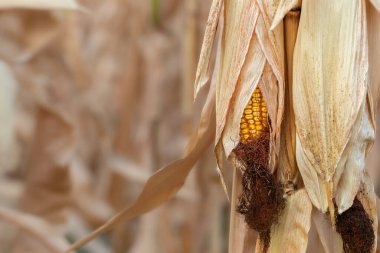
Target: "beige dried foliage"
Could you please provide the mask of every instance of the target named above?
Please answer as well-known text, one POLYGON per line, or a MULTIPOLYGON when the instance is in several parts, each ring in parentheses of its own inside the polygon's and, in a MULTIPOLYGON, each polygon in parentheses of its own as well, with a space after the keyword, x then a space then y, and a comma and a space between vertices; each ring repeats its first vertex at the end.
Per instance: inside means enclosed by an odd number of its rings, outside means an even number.
POLYGON ((61 253, 67 248, 69 244, 56 228, 52 226, 47 222, 39 217, 12 209, 9 209, 4 207, 0 207, 0 219, 13 224, 17 226, 23 232, 27 235, 37 239, 38 243, 40 243, 39 247, 43 247, 37 252, 42 252, 61 253))
POLYGON ((0 62, 0 99, 1 103, 0 108, 0 122, 3 122, 0 126, 0 171, 0 175, 5 171, 9 171, 18 163, 19 155, 19 148, 17 144, 15 127, 16 123, 16 119, 15 115, 17 111, 16 106, 16 101, 17 93, 19 86, 13 74, 8 65, 3 62, 0 62))
POLYGON ((162 168, 149 178, 142 192, 134 203, 128 208, 122 211, 109 220, 109 221, 86 237, 73 244, 66 252, 71 252, 97 236, 107 231, 119 223, 125 222, 137 216, 147 212, 160 205, 174 196, 184 183, 187 176, 195 164, 212 142, 214 138, 215 128, 215 94, 213 86, 211 86, 206 104, 202 112, 201 119, 198 129, 195 132, 190 139, 186 154, 183 158, 172 163, 162 168))
POLYGON ((367 50, 367 37, 364 1, 315 1, 305 0, 302 4, 302 13, 295 51, 294 72, 294 88, 293 92, 295 116, 297 131, 297 162, 307 190, 314 205, 324 213, 328 207, 333 218, 334 209, 332 201, 334 191, 332 182, 338 163, 347 144, 360 108, 363 104, 367 88, 368 59, 367 50))
POLYGON ((0 3, 0 8, 20 8, 41 9, 69 9, 74 10, 79 8, 79 7, 78 3, 74 0, 32 0, 34 1, 28 0, 1 0, 0 3))
POLYGON ((36 128, 38 129, 33 146, 33 150, 31 151, 26 174, 25 187, 21 202, 21 206, 23 210, 44 218, 53 224, 61 225, 66 223, 66 216, 65 212, 70 202, 70 179, 68 167, 68 161, 72 152, 73 144, 72 124, 50 107, 41 106, 38 108, 37 123, 36 128))

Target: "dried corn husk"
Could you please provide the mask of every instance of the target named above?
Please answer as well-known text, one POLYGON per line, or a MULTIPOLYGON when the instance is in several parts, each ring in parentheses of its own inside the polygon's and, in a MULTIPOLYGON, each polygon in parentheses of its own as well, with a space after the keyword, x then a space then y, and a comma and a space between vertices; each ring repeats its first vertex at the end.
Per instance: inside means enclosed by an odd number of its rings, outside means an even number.
POLYGON ((242 179, 242 172, 240 167, 237 163, 237 165, 234 169, 233 182, 233 187, 231 201, 230 225, 229 232, 229 252, 238 253, 252 252, 255 250, 255 246, 257 242, 256 238, 258 237, 257 233, 248 227, 242 215, 236 212, 235 208, 237 204, 237 200, 241 193, 242 189, 241 181, 242 179))
POLYGON ((78 3, 74 0, 32 0, 34 1, 26 0, 1 0, 0 3, 0 8, 21 8, 42 9, 78 9, 79 7, 78 3))
POLYGON ((280 143, 281 148, 279 155, 279 162, 278 179, 285 184, 292 182, 292 184, 297 184, 298 170, 296 162, 296 131, 294 115, 293 104, 293 58, 294 50, 297 34, 300 15, 300 11, 293 11, 286 15, 284 21, 285 37, 287 72, 285 96, 285 103, 284 118, 282 123, 282 127, 280 143))
POLYGON ((367 88, 367 81, 368 65, 365 2, 344 0, 330 1, 324 0, 318 1, 304 0, 302 4, 302 12, 299 31, 294 56, 294 86, 293 95, 297 134, 296 154, 297 162, 307 190, 314 205, 323 212, 327 211, 328 205, 333 218, 334 209, 332 204, 333 192, 332 182, 338 163, 349 140, 355 120, 364 101, 367 88))
POLYGON ((220 135, 226 157, 230 157, 231 151, 235 148, 239 141, 239 124, 240 118, 247 103, 251 96, 254 89, 259 86, 265 100, 268 106, 268 113, 272 123, 271 146, 271 166, 273 170, 278 152, 278 135, 282 118, 284 97, 284 52, 283 31, 282 26, 278 26, 274 31, 270 30, 270 26, 277 6, 267 1, 259 1, 255 4, 250 1, 243 7, 244 0, 238 5, 234 2, 226 1, 225 10, 225 24, 222 56, 223 54, 221 77, 217 91, 217 124, 216 141, 219 141, 220 135), (234 23, 228 20, 240 20, 238 24, 234 23), (238 47, 236 41, 238 41, 241 48, 238 47), (244 17, 240 19, 236 17, 244 17))
POLYGON ((162 168, 149 178, 137 200, 133 204, 110 219, 102 226, 87 236, 72 245, 66 252, 71 252, 101 234, 109 230, 119 223, 125 222, 137 216, 147 212, 157 207, 174 196, 183 185, 188 175, 195 164, 206 150, 211 144, 214 138, 215 130, 215 94, 214 85, 211 85, 208 97, 201 116, 201 120, 198 128, 190 139, 185 156, 182 158, 162 168))
POLYGON ((365 161, 368 151, 374 140, 375 136, 375 130, 370 120, 370 113, 366 101, 358 115, 358 117, 352 130, 352 134, 338 164, 334 178, 335 200, 339 213, 342 213, 348 209, 352 205, 360 185, 365 166, 365 161))
POLYGON ((380 67, 380 50, 379 46, 380 42, 380 14, 367 0, 367 24, 368 34, 369 68, 369 102, 371 114, 371 120, 375 126, 375 118, 380 88, 380 73, 378 70, 380 67))
MULTIPOLYGON (((311 219, 312 205, 306 191, 304 189, 298 191, 290 196, 287 200, 286 206, 279 218, 279 223, 274 226, 271 231, 271 241, 267 253, 287 252, 298 253, 302 253, 306 251, 308 240, 308 234, 311 223, 311 219)), ((259 253, 260 251, 255 252, 259 253)))

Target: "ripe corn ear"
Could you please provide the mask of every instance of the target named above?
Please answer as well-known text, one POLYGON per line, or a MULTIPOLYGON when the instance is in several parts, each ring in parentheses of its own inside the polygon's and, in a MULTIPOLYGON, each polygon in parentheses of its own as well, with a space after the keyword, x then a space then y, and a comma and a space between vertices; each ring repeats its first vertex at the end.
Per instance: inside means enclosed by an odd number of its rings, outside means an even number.
POLYGON ((247 105, 244 110, 244 112, 241 118, 240 127, 240 142, 245 143, 253 141, 259 137, 264 133, 269 133, 268 120, 268 112, 266 103, 263 98, 262 94, 258 86, 254 91, 247 105))

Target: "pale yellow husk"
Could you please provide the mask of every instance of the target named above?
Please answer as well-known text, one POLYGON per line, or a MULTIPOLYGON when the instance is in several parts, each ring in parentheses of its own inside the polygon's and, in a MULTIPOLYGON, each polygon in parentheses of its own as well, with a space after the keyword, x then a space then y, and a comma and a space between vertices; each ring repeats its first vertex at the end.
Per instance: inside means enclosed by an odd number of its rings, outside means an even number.
POLYGON ((286 206, 279 218, 279 223, 275 225, 271 230, 271 240, 269 248, 266 253, 273 253, 284 252, 301 253, 305 252, 308 244, 308 235, 311 223, 311 219, 312 205, 306 191, 304 189, 298 191, 287 198, 286 206))
POLYGON ((370 146, 372 145, 375 138, 375 130, 370 120, 370 114, 368 108, 368 103, 365 101, 352 130, 352 134, 339 162, 334 177, 335 201, 339 213, 346 211, 352 205, 360 186, 365 166, 365 159, 368 153, 370 146))
POLYGON ((339 161, 351 135, 352 129, 360 108, 363 104, 367 90, 368 59, 367 50, 367 39, 365 1, 338 0, 334 1, 323 0, 319 1, 304 0, 302 4, 302 12, 294 57, 294 87, 293 92, 294 108, 297 131, 297 137, 296 150, 297 162, 307 190, 314 205, 323 212, 326 212, 328 207, 332 218, 334 211, 332 200, 334 191, 332 181, 339 161))
POLYGON ((74 0, 21 0, 1 0, 0 3, 0 9, 3 8, 18 8, 39 9, 72 9, 74 10, 79 8, 80 7, 76 1, 74 0))
POLYGON ((257 1, 257 4, 250 1, 245 2, 247 7, 236 9, 236 1, 226 1, 226 9, 233 10, 225 13, 226 20, 237 20, 242 21, 237 24, 231 21, 225 23, 226 28, 224 31, 225 36, 222 53, 223 57, 222 63, 221 76, 217 90, 217 124, 216 141, 219 142, 221 136, 221 141, 226 157, 229 157, 233 149, 239 143, 239 128, 235 127, 240 123, 240 118, 247 103, 251 96, 254 89, 259 86, 267 103, 269 116, 272 122, 271 147, 271 167, 273 172, 278 154, 279 142, 278 135, 282 119, 284 98, 284 51, 283 30, 282 25, 271 31, 270 28, 276 9, 276 4, 266 1, 257 1))

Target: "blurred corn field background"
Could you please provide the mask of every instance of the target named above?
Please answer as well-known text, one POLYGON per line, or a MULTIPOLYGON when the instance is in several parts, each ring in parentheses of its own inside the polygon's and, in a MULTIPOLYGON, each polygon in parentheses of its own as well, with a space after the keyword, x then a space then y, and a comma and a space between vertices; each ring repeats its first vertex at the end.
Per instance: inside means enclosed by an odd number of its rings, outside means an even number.
MULTIPOLYGON (((193 104, 193 88, 196 66, 211 0, 154 0, 148 1, 126 0, 80 0, 83 11, 63 10, 3 9, 0 13, 0 239, 0 253, 17 252, 57 252, 68 247, 70 242, 77 240, 104 222, 116 212, 136 198, 146 180, 157 168, 181 155, 195 121, 199 118, 200 108, 205 96, 193 104), (44 239, 49 234, 50 242, 44 239)), ((121 225, 105 236, 99 238, 79 251, 83 253, 132 252, 224 252, 227 246, 229 205, 220 185, 212 150, 208 158, 201 161, 184 188, 177 197, 157 210, 127 224, 121 225)))
MULTIPOLYGON (((5 0, 0 0, 0 253, 62 253, 72 244, 106 222, 116 213, 132 203, 143 189, 143 185, 157 169, 182 156, 189 138, 201 116, 202 109, 207 97, 207 90, 197 89, 198 96, 194 103, 194 84, 200 52, 212 0, 79 0, 79 7, 70 0, 71 6, 50 6, 42 8, 14 8, 20 0, 15 0, 9 7, 5 0)), ((228 192, 242 191, 231 181, 242 176, 238 173, 233 176, 233 164, 223 169, 226 185, 221 185, 212 144, 191 173, 184 186, 174 198, 154 211, 116 226, 108 233, 98 237, 75 252, 82 253, 234 253, 234 242, 243 241, 252 248, 258 235, 253 231, 231 232, 232 225, 246 229, 234 215, 236 207, 235 199, 228 200, 228 192)), ((367 160, 366 169, 374 182, 376 194, 380 194, 380 132, 367 160)), ((322 225, 309 230, 308 253, 324 252, 318 229, 329 232, 326 220, 320 215, 314 215, 322 225)), ((259 130, 268 131, 268 122, 260 121, 259 130)), ((213 64, 218 53, 212 52, 208 56, 213 64)), ((265 113, 266 117, 268 109, 263 101, 265 113)), ((269 65, 261 67, 266 72, 269 65)))

